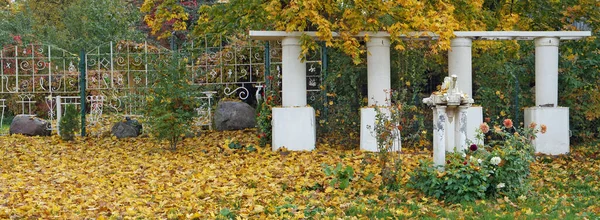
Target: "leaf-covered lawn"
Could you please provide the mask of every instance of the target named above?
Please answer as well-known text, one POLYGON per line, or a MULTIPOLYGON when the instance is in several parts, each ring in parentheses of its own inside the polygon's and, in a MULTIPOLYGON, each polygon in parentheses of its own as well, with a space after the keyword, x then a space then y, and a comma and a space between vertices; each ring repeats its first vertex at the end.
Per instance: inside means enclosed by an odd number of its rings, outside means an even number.
MULTIPOLYGON (((448 204, 425 197, 417 191, 405 188, 397 192, 386 192, 379 189, 381 178, 377 175, 369 181, 365 178, 371 173, 378 174, 378 162, 376 155, 359 151, 337 150, 333 146, 319 145, 314 152, 271 152, 269 148, 251 152, 246 149, 231 150, 222 146, 226 139, 233 138, 245 145, 257 143, 254 130, 236 132, 211 132, 197 138, 187 139, 177 151, 168 151, 146 138, 119 140, 108 138, 79 140, 72 143, 60 141, 58 136, 47 138, 15 136, 0 137, 0 218, 51 218, 70 219, 93 218, 175 218, 186 219, 196 217, 201 219, 221 217, 262 218, 340 218, 392 217, 405 218, 507 218, 565 218, 592 219, 600 217, 600 152, 598 144, 573 149, 571 155, 560 157, 539 157, 532 169, 533 189, 531 194, 512 200, 503 198, 460 204, 448 204), (334 165, 339 162, 354 167, 354 178, 347 189, 342 190, 329 186, 330 177, 324 175, 322 164, 334 165)), ((419 159, 430 158, 431 152, 405 149, 402 155, 405 171, 413 170, 419 159)), ((404 184, 408 179, 408 173, 404 172, 404 184)))

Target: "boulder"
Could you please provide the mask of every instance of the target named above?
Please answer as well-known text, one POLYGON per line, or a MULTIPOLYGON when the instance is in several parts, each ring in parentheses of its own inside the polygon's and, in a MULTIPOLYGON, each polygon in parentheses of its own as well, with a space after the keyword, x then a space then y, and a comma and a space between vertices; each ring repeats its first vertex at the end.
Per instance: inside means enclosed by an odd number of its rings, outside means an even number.
POLYGON ((256 114, 255 109, 246 103, 242 102, 232 101, 221 101, 218 105, 215 114, 214 118, 215 124, 215 128, 220 131, 225 130, 239 130, 247 128, 252 128, 256 127, 256 114))
POLYGON ((133 120, 128 117, 127 116, 124 122, 119 122, 112 126, 111 133, 118 138, 135 137, 139 136, 142 132, 142 125, 137 120, 133 120))
POLYGON ((10 134, 21 134, 29 136, 51 136, 50 124, 45 120, 34 116, 28 115, 18 115, 14 117, 14 118, 10 126, 9 131, 10 134))

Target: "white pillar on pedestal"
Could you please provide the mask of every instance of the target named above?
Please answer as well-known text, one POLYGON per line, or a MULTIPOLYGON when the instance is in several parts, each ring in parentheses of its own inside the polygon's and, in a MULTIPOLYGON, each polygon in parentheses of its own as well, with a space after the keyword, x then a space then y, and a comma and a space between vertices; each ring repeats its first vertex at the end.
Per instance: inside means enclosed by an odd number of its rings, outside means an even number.
POLYGON ((315 112, 312 107, 307 107, 307 102, 306 97, 307 93, 306 88, 306 65, 300 58, 301 52, 300 37, 284 37, 282 41, 282 108, 272 108, 272 149, 275 150, 285 146, 288 150, 314 150, 316 142, 316 133, 315 112))
POLYGON ((558 52, 559 38, 553 37, 541 37, 535 39, 535 87, 536 107, 532 107, 525 109, 525 126, 533 122, 539 125, 547 125, 547 132, 544 134, 538 133, 536 138, 533 142, 537 153, 541 153, 555 155, 569 153, 570 149, 569 131, 569 108, 565 107, 558 107, 558 62, 559 56, 558 52))
POLYGON ((282 41, 282 89, 283 87, 282 96, 282 103, 283 107, 305 106, 307 105, 306 96, 307 92, 306 89, 306 65, 300 58, 301 51, 300 38, 298 37, 285 37, 282 41))
POLYGON ((536 106, 552 104, 552 107, 557 107, 558 101, 558 53, 559 39, 551 37, 535 38, 535 100, 536 106))
POLYGON ((390 59, 390 42, 389 37, 371 37, 367 44, 367 49, 368 53, 367 56, 368 88, 368 105, 389 106, 391 79, 390 72, 391 74, 390 59))
POLYGON ((446 131, 447 127, 446 126, 447 121, 446 106, 437 105, 433 107, 434 115, 434 119, 433 123, 434 128, 433 135, 433 141, 434 149, 433 155, 434 165, 439 166, 444 166, 445 162, 446 142, 446 136, 447 138, 446 131))
MULTIPOLYGON (((451 48, 448 53, 448 68, 449 76, 456 75, 460 79, 457 86, 459 90, 468 95, 469 98, 473 98, 472 83, 472 38, 455 38, 451 40, 451 48)), ((467 139, 468 139, 475 143, 481 144, 480 141, 476 139, 476 130, 483 121, 483 109, 479 106, 472 106, 467 109, 467 125, 466 129, 467 133, 467 139)))
MULTIPOLYGON (((381 106, 380 111, 383 114, 389 115, 389 110, 384 108, 390 106, 391 73, 390 60, 390 42, 389 37, 371 37, 367 44, 367 61, 368 83, 368 106, 381 106)), ((374 107, 361 108, 361 123, 360 146, 361 150, 377 152, 378 150, 375 128, 376 112, 374 107)), ((401 149, 400 139, 394 142, 394 149, 401 149)))

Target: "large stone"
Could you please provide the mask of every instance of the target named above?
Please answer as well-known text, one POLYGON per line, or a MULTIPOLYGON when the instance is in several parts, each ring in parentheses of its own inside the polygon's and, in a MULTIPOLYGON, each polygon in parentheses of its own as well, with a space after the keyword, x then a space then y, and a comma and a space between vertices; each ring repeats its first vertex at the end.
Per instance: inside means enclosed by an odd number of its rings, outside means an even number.
POLYGON ((142 132, 142 125, 136 120, 131 120, 128 116, 124 122, 119 122, 114 125, 111 130, 111 133, 118 138, 136 137, 140 135, 142 132))
POLYGON ((37 117, 29 115, 18 115, 14 117, 14 118, 10 126, 9 133, 12 134, 21 134, 29 136, 51 136, 51 131, 47 128, 51 127, 47 121, 37 117))
POLYGON ((214 119, 216 129, 220 131, 225 130, 239 130, 247 128, 254 128, 256 125, 256 114, 255 109, 246 103, 242 102, 230 101, 222 101, 218 104, 214 119))

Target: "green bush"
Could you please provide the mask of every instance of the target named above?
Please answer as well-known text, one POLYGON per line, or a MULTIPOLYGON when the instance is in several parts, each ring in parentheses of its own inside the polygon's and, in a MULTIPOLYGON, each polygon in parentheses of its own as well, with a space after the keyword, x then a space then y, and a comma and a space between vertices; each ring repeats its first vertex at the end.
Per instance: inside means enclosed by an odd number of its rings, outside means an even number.
POLYGON ((326 176, 332 176, 330 183, 331 186, 334 187, 337 185, 338 188, 343 190, 347 188, 354 175, 354 169, 350 166, 343 167, 342 163, 338 163, 335 168, 326 164, 322 164, 326 176))
MULTIPOLYGON (((488 144, 484 145, 471 144, 469 148, 457 153, 450 153, 447 157, 446 165, 442 167, 434 167, 431 161, 423 161, 411 174, 410 187, 421 190, 426 195, 451 202, 472 201, 490 197, 505 196, 516 198, 527 193, 531 189, 528 179, 530 172, 530 164, 534 159, 534 150, 532 142, 537 132, 537 125, 533 124, 523 130, 513 127, 511 119, 506 119, 503 126, 495 126, 491 131, 486 123, 482 124, 478 137, 482 140, 486 137, 488 144)), ((545 126, 541 125, 541 131, 545 133, 545 126)))
POLYGON ((65 106, 65 114, 61 119, 59 122, 59 133, 62 139, 68 141, 70 141, 74 139, 75 133, 77 129, 78 129, 80 125, 79 114, 76 107, 72 104, 69 104, 65 106))

